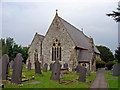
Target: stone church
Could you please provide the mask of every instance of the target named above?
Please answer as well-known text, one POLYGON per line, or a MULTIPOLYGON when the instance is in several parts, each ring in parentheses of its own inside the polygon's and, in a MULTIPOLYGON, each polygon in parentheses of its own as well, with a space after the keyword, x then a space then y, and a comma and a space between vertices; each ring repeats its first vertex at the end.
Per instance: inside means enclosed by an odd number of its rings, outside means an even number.
POLYGON ((67 63, 69 71, 74 71, 77 65, 80 64, 88 69, 92 71, 95 71, 96 69, 96 60, 101 60, 100 57, 100 53, 96 47, 94 43, 93 38, 86 36, 83 32, 72 25, 60 17, 58 15, 56 11, 56 14, 45 36, 41 35, 37 33, 35 35, 30 46, 29 51, 28 49, 29 57, 27 61, 26 67, 27 67, 28 61, 29 59, 30 61, 34 70, 35 66, 35 60, 38 60, 41 64, 41 68, 43 68, 44 64, 47 63, 48 65, 48 69, 50 68, 50 64, 53 63, 58 59, 62 66, 61 68, 64 68, 64 64, 67 63))

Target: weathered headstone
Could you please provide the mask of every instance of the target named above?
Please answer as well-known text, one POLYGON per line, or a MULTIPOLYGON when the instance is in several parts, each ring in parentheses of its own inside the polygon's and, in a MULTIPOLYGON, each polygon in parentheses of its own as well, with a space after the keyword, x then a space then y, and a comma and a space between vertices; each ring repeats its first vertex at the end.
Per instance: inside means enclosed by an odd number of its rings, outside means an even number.
POLYGON ((63 79, 65 78, 65 75, 64 74, 60 74, 60 78, 63 79))
POLYGON ((78 67, 80 71, 79 72, 79 76, 78 81, 81 82, 86 82, 86 73, 87 69, 85 67, 81 66, 78 67))
POLYGON ((78 64, 80 65, 77 65, 76 69, 76 73, 79 73, 80 69, 79 71, 80 68, 78 68, 82 65, 78 64))
POLYGON ((113 76, 120 76, 120 64, 114 64, 113 67, 113 76))
POLYGON ((47 72, 48 64, 46 62, 44 65, 43 72, 47 72))
POLYGON ((87 70, 86 75, 89 76, 90 76, 90 70, 87 70))
POLYGON ((68 69, 68 64, 66 62, 64 65, 65 70, 66 69, 68 69))
POLYGON ((50 69, 48 70, 52 71, 53 63, 50 64, 50 69))
POLYGON ((2 83, 2 57, 0 60, 0 83, 2 83))
POLYGON ((12 76, 11 83, 20 84, 22 80, 22 66, 23 68, 22 64, 23 65, 22 61, 23 59, 20 53, 18 53, 15 58, 14 60, 13 69, 12 76))
POLYGON ((52 72, 52 76, 51 74, 50 80, 54 80, 55 81, 60 82, 60 64, 58 60, 57 59, 53 65, 52 72))
POLYGON ((31 63, 29 59, 28 64, 28 70, 31 70, 31 63))
POLYGON ((12 59, 10 62, 10 68, 13 69, 13 67, 14 61, 12 59))
POLYGON ((7 80, 8 75, 9 71, 8 68, 9 62, 9 58, 7 54, 4 54, 2 57, 2 80, 7 80))
POLYGON ((38 74, 42 74, 41 69, 41 65, 39 61, 37 59, 35 62, 35 73, 38 74))

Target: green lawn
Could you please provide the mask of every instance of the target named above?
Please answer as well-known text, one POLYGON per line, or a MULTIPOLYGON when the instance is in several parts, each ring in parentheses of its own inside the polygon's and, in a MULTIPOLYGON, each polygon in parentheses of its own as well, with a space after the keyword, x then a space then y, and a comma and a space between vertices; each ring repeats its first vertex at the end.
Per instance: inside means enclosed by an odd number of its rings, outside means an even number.
MULTIPOLYGON (((33 80, 27 81, 22 83, 23 85, 24 86, 13 85, 9 84, 11 85, 5 85, 5 88, 89 88, 90 85, 93 79, 95 78, 96 74, 97 73, 91 73, 91 76, 87 76, 86 79, 89 80, 86 84, 86 82, 78 82, 74 81, 71 83, 67 85, 63 84, 60 84, 54 81, 50 80, 51 72, 51 71, 44 72, 42 71, 43 76, 37 75, 35 73, 34 69, 33 69, 29 71, 27 71, 24 67, 23 73, 22 71, 22 76, 24 76, 24 74, 27 78, 31 78, 33 76, 36 78, 33 80), (24 84, 29 82, 33 82, 34 81, 39 81, 42 82, 37 84, 33 84, 31 85, 32 84, 24 85, 24 84)), ((66 74, 65 75, 65 79, 61 79, 61 81, 64 80, 70 80, 77 79, 79 76, 79 74, 73 73, 68 72, 70 73, 66 74)), ((12 71, 10 71, 10 76, 12 75, 12 71)))
POLYGON ((120 83, 120 82, 118 82, 118 76, 112 76, 112 74, 107 72, 105 74, 110 88, 118 88, 118 86, 120 83), (111 78, 117 78, 116 80, 111 80, 111 78))

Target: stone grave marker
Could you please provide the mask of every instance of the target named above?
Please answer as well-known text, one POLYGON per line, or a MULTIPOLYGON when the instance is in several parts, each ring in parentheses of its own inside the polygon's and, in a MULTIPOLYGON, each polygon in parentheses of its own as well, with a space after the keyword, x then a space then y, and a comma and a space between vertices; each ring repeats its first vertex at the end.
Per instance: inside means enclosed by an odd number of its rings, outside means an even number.
POLYGON ((52 72, 52 76, 51 74, 50 80, 54 80, 55 81, 60 82, 60 66, 61 66, 58 60, 57 59, 53 65, 52 72))
POLYGON ((22 69, 23 65, 22 67, 23 63, 22 61, 23 59, 20 53, 18 53, 15 58, 14 60, 13 69, 11 81, 11 83, 20 84, 21 84, 22 78, 22 69))
POLYGON ((41 69, 41 65, 39 61, 37 59, 35 62, 35 73, 38 74, 42 74, 41 69))
POLYGON ((44 65, 43 72, 47 72, 48 64, 46 62, 44 65))
POLYGON ((7 54, 4 54, 2 57, 2 80, 7 80, 8 78, 8 77, 9 69, 8 71, 9 67, 8 68, 9 64, 9 58, 7 54))
POLYGON ((66 62, 64 65, 65 70, 66 69, 68 69, 68 64, 66 62))
POLYGON ((87 70, 86 75, 89 76, 90 76, 90 70, 87 70))
POLYGON ((2 57, 0 60, 0 83, 2 83, 2 57))
POLYGON ((120 64, 114 64, 113 67, 113 76, 120 76, 120 64))
POLYGON ((79 72, 79 76, 78 81, 81 82, 86 82, 86 73, 87 69, 85 67, 81 66, 78 67, 80 71, 79 72))
POLYGON ((13 67, 14 61, 12 59, 10 62, 10 68, 13 69, 13 67))
POLYGON ((80 65, 77 65, 76 69, 76 73, 79 73, 80 69, 79 71, 80 68, 78 68, 82 65, 78 64, 80 65))
POLYGON ((53 63, 50 64, 50 69, 48 70, 52 71, 53 63))
POLYGON ((29 59, 28 64, 28 70, 31 70, 31 63, 29 59))

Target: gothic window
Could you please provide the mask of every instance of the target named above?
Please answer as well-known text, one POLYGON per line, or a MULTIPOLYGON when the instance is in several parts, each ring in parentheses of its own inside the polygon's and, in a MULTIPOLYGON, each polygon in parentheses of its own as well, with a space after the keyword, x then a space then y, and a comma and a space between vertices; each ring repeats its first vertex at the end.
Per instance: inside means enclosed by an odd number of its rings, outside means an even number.
POLYGON ((56 38, 53 42, 52 47, 52 61, 54 61, 58 59, 60 62, 61 60, 61 42, 57 39, 56 38))
POLYGON ((38 56, 37 49, 35 49, 34 54, 34 61, 38 60, 38 56))

